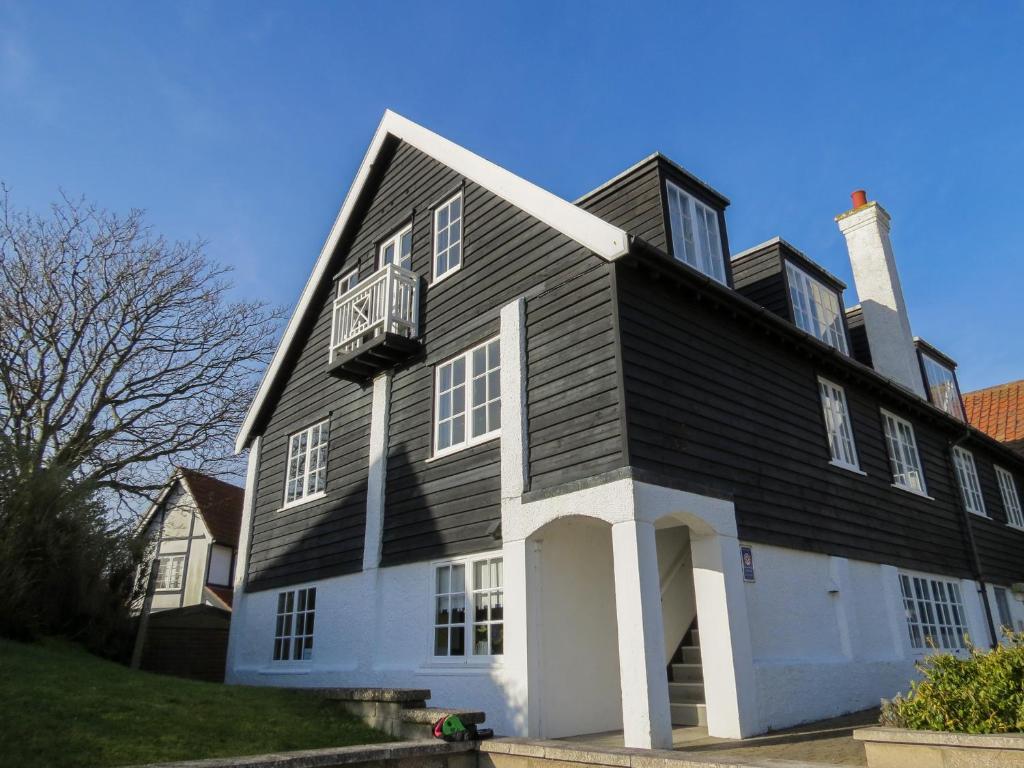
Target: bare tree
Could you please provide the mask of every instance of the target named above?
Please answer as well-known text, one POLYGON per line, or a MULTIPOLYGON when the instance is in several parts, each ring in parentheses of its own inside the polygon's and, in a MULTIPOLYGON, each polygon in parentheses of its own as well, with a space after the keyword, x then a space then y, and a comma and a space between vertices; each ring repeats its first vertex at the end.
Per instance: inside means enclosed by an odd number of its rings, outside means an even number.
POLYGON ((163 483, 172 464, 185 463, 216 473, 232 467, 231 442, 257 386, 257 375, 272 353, 280 314, 262 303, 230 301, 227 269, 206 260, 203 242, 169 242, 147 228, 141 210, 122 216, 64 197, 45 217, 12 209, 6 187, 0 187, 0 436, 23 462, 20 472, 33 473, 55 466, 66 467, 74 479, 125 500, 151 493, 163 483))

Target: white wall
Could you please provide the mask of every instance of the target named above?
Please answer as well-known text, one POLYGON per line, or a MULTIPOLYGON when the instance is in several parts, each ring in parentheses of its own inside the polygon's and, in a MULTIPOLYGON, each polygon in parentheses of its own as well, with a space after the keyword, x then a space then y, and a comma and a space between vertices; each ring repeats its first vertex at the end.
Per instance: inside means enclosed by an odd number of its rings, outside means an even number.
MULTIPOLYGON (((774 729, 871 707, 907 688, 915 676, 914 661, 924 655, 910 647, 896 568, 763 545, 753 545, 756 582, 745 584, 758 694, 760 729, 774 729)), ((959 582, 971 637, 981 644, 988 638, 975 582, 939 577, 959 582)))
POLYGON ((223 545, 213 544, 210 551, 209 565, 207 579, 208 583, 216 585, 231 586, 232 580, 232 574, 231 570, 233 550, 223 545))

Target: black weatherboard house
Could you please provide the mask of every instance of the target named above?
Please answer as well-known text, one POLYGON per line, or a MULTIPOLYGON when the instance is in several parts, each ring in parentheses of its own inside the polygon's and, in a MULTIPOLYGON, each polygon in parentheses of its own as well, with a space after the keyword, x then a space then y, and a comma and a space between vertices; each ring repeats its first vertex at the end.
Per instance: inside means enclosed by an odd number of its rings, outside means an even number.
POLYGON ((889 236, 890 214, 860 193, 837 221, 852 262, 860 305, 846 309, 843 283, 779 237, 730 257, 725 197, 660 154, 651 156, 571 204, 390 111, 376 132, 237 440, 249 460, 227 679, 257 685, 429 687, 436 702, 483 709, 498 733, 553 737, 622 729, 628 746, 666 747, 674 724, 704 725, 712 735, 736 737, 867 707, 903 688, 928 645, 963 653, 966 634, 979 644, 998 641, 998 625, 1020 625, 1024 612, 1012 585, 1023 580, 1022 458, 965 423, 953 360, 912 334, 889 236))

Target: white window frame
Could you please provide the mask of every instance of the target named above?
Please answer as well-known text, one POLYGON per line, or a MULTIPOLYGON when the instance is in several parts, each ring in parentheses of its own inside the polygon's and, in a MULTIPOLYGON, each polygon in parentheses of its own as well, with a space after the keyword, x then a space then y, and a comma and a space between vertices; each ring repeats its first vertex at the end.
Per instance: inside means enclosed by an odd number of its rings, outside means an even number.
POLYGON ((377 263, 377 268, 380 269, 384 267, 386 263, 392 263, 401 268, 412 271, 412 223, 410 222, 382 242, 378 248, 377 263), (409 238, 409 252, 407 257, 408 265, 402 264, 401 249, 402 240, 407 234, 409 238), (393 247, 396 261, 386 262, 384 254, 386 249, 390 246, 393 247))
POLYGON ((794 323, 801 329, 844 354, 849 354, 841 299, 839 293, 808 273, 788 259, 786 265, 790 302, 792 307, 794 323))
POLYGON ((996 465, 995 470, 1008 526, 1024 530, 1024 512, 1022 508, 1020 498, 1014 476, 1007 470, 1000 466, 996 465))
POLYGON ((356 287, 359 282, 359 269, 353 269, 340 278, 338 282, 336 295, 339 297, 356 287))
POLYGON ((435 366, 434 383, 434 406, 432 422, 434 458, 448 455, 496 438, 500 436, 500 346, 499 337, 493 337, 435 366), (441 448, 440 443, 442 421, 453 424, 460 415, 455 412, 454 405, 450 406, 450 416, 441 419, 442 396, 452 392, 451 400, 455 399, 455 392, 459 387, 463 388, 461 417, 463 422, 463 439, 441 448), (498 426, 488 429, 477 435, 473 434, 474 412, 482 407, 485 414, 485 426, 490 426, 490 405, 497 405, 498 426), (442 391, 443 370, 450 367, 453 373, 459 360, 463 362, 464 375, 461 384, 455 384, 453 376, 452 386, 442 391), (475 371, 475 353, 483 349, 485 369, 482 373, 475 371), (491 366, 487 358, 491 344, 495 345, 498 366, 491 366), (478 387, 483 387, 483 402, 478 404, 478 387), (494 395, 490 384, 497 381, 498 393, 494 395))
POLYGON ((673 182, 666 180, 666 195, 668 204, 670 233, 674 258, 722 284, 726 284, 726 266, 717 211, 700 201, 673 182))
POLYGON ((464 262, 464 221, 465 205, 463 197, 463 192, 461 189, 436 207, 433 212, 432 261, 431 271, 433 284, 438 283, 461 269, 464 262), (457 199, 459 203, 459 233, 455 243, 451 242, 450 234, 452 226, 450 207, 457 199), (453 267, 447 262, 454 243, 459 245, 459 263, 453 267), (446 258, 446 269, 442 272, 438 271, 438 259, 443 254, 446 258), (448 223, 443 227, 439 226, 441 213, 448 211, 448 223), (440 239, 443 232, 449 235, 446 245, 443 249, 439 248, 440 239))
POLYGON ((272 646, 271 659, 274 663, 290 662, 301 663, 311 661, 313 656, 315 631, 316 595, 317 589, 314 585, 290 589, 279 592, 274 621, 274 642, 272 646), (296 658, 297 642, 302 653, 296 658))
POLYGON ((819 393, 829 446, 832 465, 865 475, 860 468, 855 439, 845 389, 826 378, 818 376, 819 393))
POLYGON ((960 446, 953 446, 953 458, 962 499, 967 511, 980 516, 987 517, 983 494, 973 454, 960 446))
POLYGON ((913 425, 908 421, 882 408, 881 411, 893 482, 893 487, 930 499, 927 493, 927 487, 920 454, 913 425), (919 488, 908 482, 901 482, 901 476, 916 473, 920 486, 919 488), (905 427, 909 436, 909 442, 902 439, 904 435, 899 431, 900 426, 905 427), (900 471, 901 467, 905 467, 904 471, 900 471))
POLYGON ((969 636, 969 624, 961 595, 960 584, 956 581, 930 576, 898 571, 899 587, 908 629, 908 641, 913 652, 924 654, 933 651, 926 639, 931 637, 935 644, 934 651, 967 651, 966 636, 969 636))
POLYGON ((330 417, 288 436, 287 446, 286 469, 283 509, 292 507, 322 498, 326 495, 326 483, 330 433, 330 417), (297 466, 301 466, 301 492, 293 498, 289 498, 292 481, 296 479, 295 472, 297 466), (321 488, 311 491, 309 484, 314 477, 322 478, 321 488), (294 452, 303 436, 306 440, 301 456, 297 455, 298 451, 294 452), (323 460, 322 465, 317 465, 314 470, 310 469, 314 460, 322 456, 323 460), (315 431, 318 431, 318 444, 314 447, 311 439, 315 431), (293 464, 293 459, 302 458, 298 463, 293 464))
POLYGON ((940 361, 923 350, 919 350, 921 357, 928 400, 936 407, 961 421, 966 421, 960 396, 955 370, 940 361), (937 382, 932 382, 932 372, 937 369, 948 376, 948 380, 937 382), (945 391, 939 396, 937 390, 945 385, 945 391), (936 401, 941 397, 942 401, 936 401))
POLYGON ((164 592, 181 592, 185 579, 184 567, 185 563, 185 554, 164 554, 156 557, 157 569, 157 579, 154 587, 155 591, 164 592), (173 569, 166 566, 171 562, 179 565, 173 569), (175 578, 173 582, 169 580, 173 574, 175 578))
POLYGON ((999 586, 993 586, 993 595, 997 610, 997 614, 1000 626, 1010 630, 1014 628, 1012 612, 1010 606, 1008 592, 1007 588, 999 586))
POLYGON ((495 626, 500 626, 504 637, 504 604, 503 553, 499 551, 467 557, 431 562, 430 607, 431 613, 428 655, 429 665, 453 666, 493 665, 502 663, 505 653, 476 653, 474 638, 477 627, 487 627, 489 652, 495 626), (453 627, 463 630, 463 655, 437 654, 437 629, 449 629, 447 649, 451 649, 451 636, 450 631, 453 627), (501 619, 494 619, 492 614, 486 621, 478 621, 474 611, 477 597, 489 597, 500 594, 502 614, 501 619), (447 623, 439 622, 440 601, 447 598, 449 607, 453 597, 458 597, 463 607, 463 621, 452 623, 450 609, 447 623), (452 591, 452 583, 449 579, 447 592, 440 592, 438 572, 446 568, 451 574, 456 569, 461 569, 463 579, 461 592, 452 591), (484 585, 478 584, 477 564, 485 564, 490 571, 491 564, 496 564, 500 582, 497 586, 490 584, 484 585))

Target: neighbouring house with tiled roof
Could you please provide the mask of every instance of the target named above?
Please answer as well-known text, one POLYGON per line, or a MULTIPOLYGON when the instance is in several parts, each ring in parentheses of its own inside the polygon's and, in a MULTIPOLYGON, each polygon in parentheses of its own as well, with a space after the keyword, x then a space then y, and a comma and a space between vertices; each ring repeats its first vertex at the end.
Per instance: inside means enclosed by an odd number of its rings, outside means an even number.
POLYGON ((149 573, 154 562, 159 562, 151 609, 157 611, 202 604, 230 610, 233 602, 232 576, 237 548, 244 492, 242 488, 194 470, 181 468, 176 470, 139 525, 150 542, 151 550, 145 572, 149 573))
POLYGON ((972 425, 999 441, 1004 443, 1017 452, 1024 455, 1024 380, 1019 380, 964 394, 964 403, 968 419, 972 425))

